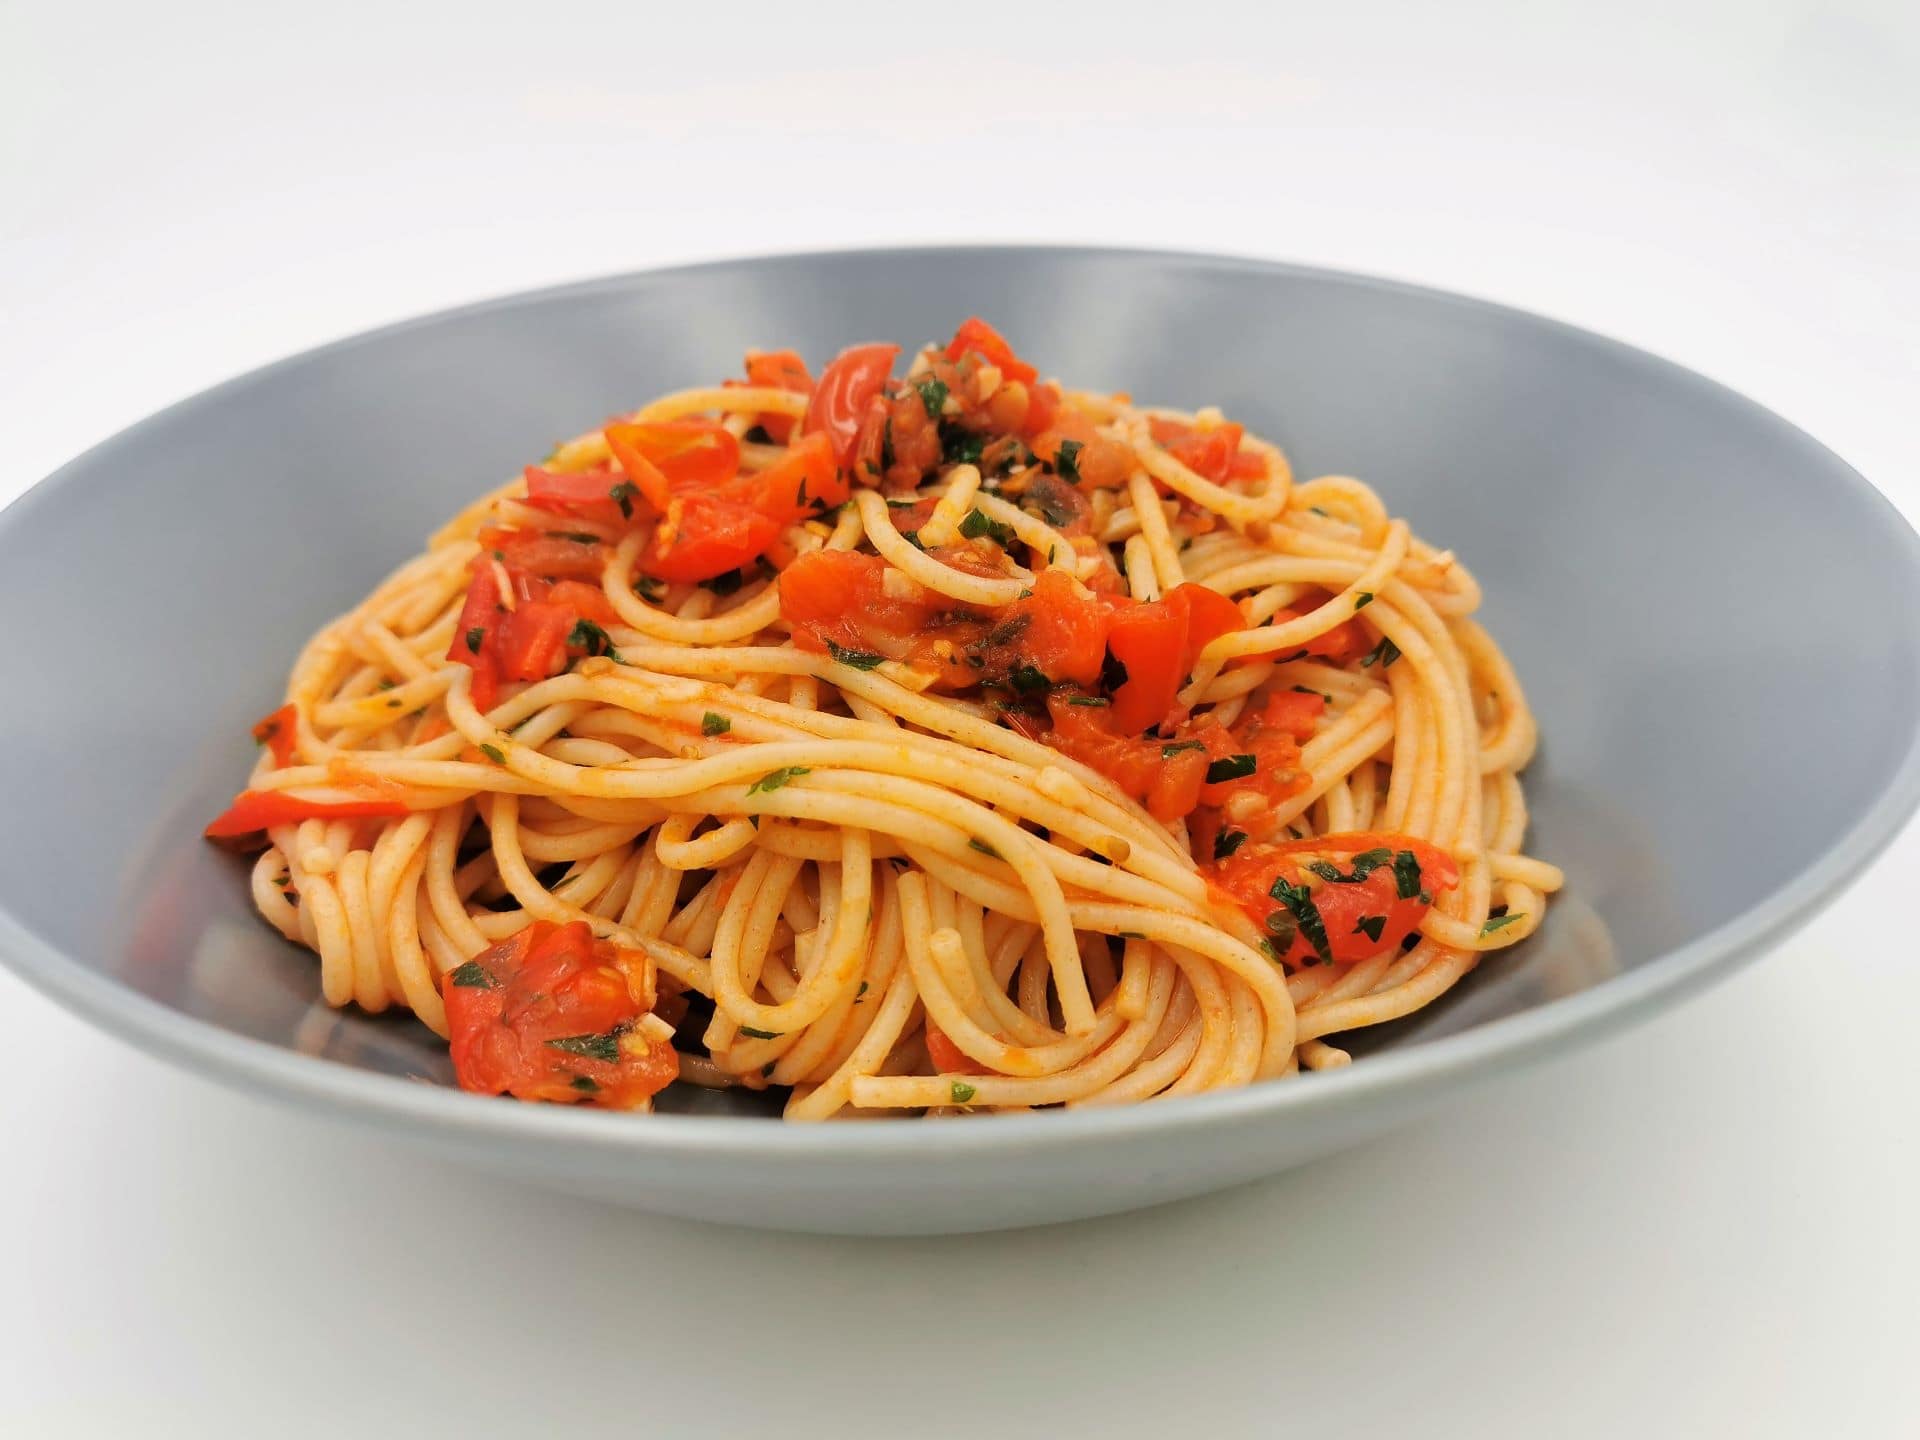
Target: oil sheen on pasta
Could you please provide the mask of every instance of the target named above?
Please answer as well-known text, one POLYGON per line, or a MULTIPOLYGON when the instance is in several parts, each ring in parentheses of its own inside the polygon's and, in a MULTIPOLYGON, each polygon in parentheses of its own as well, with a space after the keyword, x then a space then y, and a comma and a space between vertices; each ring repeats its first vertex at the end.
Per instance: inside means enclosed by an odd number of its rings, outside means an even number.
POLYGON ((407 1009, 448 1040, 465 1089, 638 1111, 670 1082, 784 1089, 789 1119, 1128 1104, 1347 1063, 1328 1037, 1418 1011, 1458 981, 1483 954, 1535 931, 1560 872, 1521 853, 1527 817, 1519 779, 1536 736, 1518 681, 1473 614, 1479 589, 1453 554, 1422 541, 1357 479, 1296 480, 1281 451, 1214 411, 1174 412, 1045 382, 992 327, 976 319, 904 363, 896 345, 855 345, 815 374, 792 352, 750 353, 743 378, 669 395, 569 442, 461 514, 351 612, 322 628, 295 662, 284 706, 255 727, 262 753, 247 788, 207 834, 253 853, 252 896, 269 924, 320 955, 320 987, 331 1005, 407 1009))

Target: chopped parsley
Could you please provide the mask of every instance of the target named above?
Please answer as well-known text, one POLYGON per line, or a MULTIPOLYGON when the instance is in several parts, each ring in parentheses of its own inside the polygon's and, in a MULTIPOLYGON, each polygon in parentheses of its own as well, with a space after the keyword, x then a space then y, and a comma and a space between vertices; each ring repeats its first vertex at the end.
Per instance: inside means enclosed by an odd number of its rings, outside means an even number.
POLYGON ((1010 619, 989 633, 986 638, 986 645, 991 646, 998 646, 1007 644, 1019 638, 1032 624, 1033 618, 1032 612, 1024 612, 1010 619))
POLYGON ((549 535, 581 545, 597 545, 601 543, 601 537, 595 533, 589 532, 549 531, 549 535))
POLYGON ((1081 477, 1078 466, 1078 456, 1083 447, 1082 442, 1070 439, 1063 439, 1059 445, 1054 464, 1056 472, 1064 479, 1077 484, 1081 477))
POLYGON ((739 1032, 744 1036, 755 1039, 768 1040, 781 1037, 782 1032, 772 1032, 742 1025, 739 1032))
POLYGON ((869 982, 863 980, 859 983, 855 998, 857 1004, 861 1000, 870 988, 869 982))
POLYGON ((1104 654, 1101 672, 1101 683, 1103 688, 1110 692, 1116 691, 1127 683, 1129 678, 1127 668, 1108 647, 1104 654))
POLYGON ((730 718, 715 712, 708 711, 703 715, 702 732, 704 736, 711 737, 730 732, 731 727, 730 718))
POLYGON ((1371 942, 1378 943, 1381 939, 1387 917, 1383 915, 1360 916, 1352 933, 1366 935, 1371 942))
POLYGON ((1102 696, 1077 695, 1068 698, 1067 704, 1078 707, 1103 707, 1108 706, 1112 703, 1109 698, 1102 696))
POLYGON ((1161 752, 1163 759, 1170 759, 1181 753, 1195 751, 1204 751, 1206 747, 1203 742, 1196 740, 1180 741, 1161 745, 1161 752))
POLYGON ((961 535, 967 539, 988 538, 1004 549, 1013 543, 1016 535, 1011 527, 1001 522, 994 521, 978 509, 973 509, 963 518, 958 528, 961 535))
POLYGON ((489 743, 483 743, 477 749, 493 763, 499 765, 504 765, 504 754, 499 748, 489 743))
POLYGON ((463 637, 468 649, 477 655, 486 635, 485 627, 476 626, 468 629, 463 637))
POLYGON ((979 464, 985 443, 983 436, 960 427, 942 424, 943 459, 949 464, 979 464))
POLYGON ((1409 850, 1400 850, 1392 861, 1396 882, 1397 894, 1400 899, 1412 899, 1422 894, 1421 869, 1417 855, 1409 850))
POLYGON ((831 656, 836 662, 847 665, 857 670, 870 671, 878 667, 885 657, 877 653, 840 646, 831 639, 827 639, 826 643, 831 656))
POLYGON ((949 393, 948 385, 935 375, 922 380, 915 387, 921 399, 929 418, 937 420, 940 416, 949 393))
POLYGON ((1253 754, 1237 754, 1212 761, 1208 767, 1205 778, 1208 783, 1218 783, 1230 780, 1249 777, 1255 774, 1257 762, 1253 754))
POLYGON ((653 577, 643 575, 636 578, 633 585, 634 593, 649 603, 657 603, 663 599, 667 588, 665 582, 653 577))
POLYGON ((1281 963, 1282 953, 1271 938, 1262 938, 1259 943, 1260 950, 1267 958, 1275 963, 1281 963))
POLYGON ((698 583, 718 596, 723 597, 733 594, 741 587, 744 577, 739 567, 722 573, 698 583))
POLYGON ((617 504, 623 517, 631 519, 633 511, 633 500, 639 493, 636 487, 629 481, 624 480, 611 487, 609 495, 617 504))
POLYGON ((1525 917, 1524 912, 1503 914, 1489 918, 1483 925, 1480 932, 1482 937, 1489 936, 1525 917))
POLYGON ((619 1060, 619 1038, 616 1032, 610 1031, 605 1033, 574 1036, 545 1041, 547 1046, 570 1053, 611 1063, 619 1060))
POLYGON ((1399 648, 1389 639, 1383 637, 1380 641, 1361 661, 1362 668, 1370 667, 1377 661, 1385 668, 1391 666, 1401 655, 1399 648))
POLYGON ((955 1079, 950 1086, 950 1097, 953 1104, 964 1105, 970 1103, 977 1093, 976 1087, 969 1083, 955 1079))
POLYGON ((1355 599, 1354 609, 1356 613, 1371 603, 1375 597, 1372 592, 1358 592, 1355 599))
POLYGON ((1271 896, 1282 903, 1297 926, 1299 934, 1307 939, 1321 963, 1331 964, 1333 959, 1324 921, 1307 886, 1292 884, 1282 875, 1276 879, 1270 891, 1271 896))
POLYGON ((969 844, 970 848, 997 860, 1004 859, 994 847, 977 837, 969 837, 969 844))
POLYGON ((1213 859, 1217 861, 1222 860, 1232 855, 1248 837, 1247 832, 1232 830, 1223 830, 1216 835, 1213 847, 1213 859))
POLYGON ((1023 663, 1009 672, 1008 682, 1016 692, 1024 695, 1044 692, 1051 688, 1051 682, 1045 674, 1030 663, 1023 663))
POLYGON ((1334 698, 1329 694, 1314 689, 1304 685, 1295 684, 1291 688, 1294 692, 1309 695, 1317 695, 1331 707, 1334 698))
POLYGON ((607 632, 597 623, 588 619, 582 618, 577 620, 568 635, 566 642, 569 647, 582 649, 590 656, 607 656, 617 661, 620 657, 613 647, 607 632))
POLYGON ((810 768, 802 766, 791 766, 774 770, 763 776, 746 791, 749 795, 763 791, 770 792, 780 789, 794 779, 811 773, 810 768))
POLYGON ((457 987, 490 989, 497 987, 498 982, 491 972, 480 965, 477 960, 469 960, 452 971, 449 977, 451 984, 457 987))
POLYGON ((597 1082, 590 1077, 583 1075, 576 1075, 569 1081, 571 1088, 584 1094, 598 1094, 601 1088, 597 1082))

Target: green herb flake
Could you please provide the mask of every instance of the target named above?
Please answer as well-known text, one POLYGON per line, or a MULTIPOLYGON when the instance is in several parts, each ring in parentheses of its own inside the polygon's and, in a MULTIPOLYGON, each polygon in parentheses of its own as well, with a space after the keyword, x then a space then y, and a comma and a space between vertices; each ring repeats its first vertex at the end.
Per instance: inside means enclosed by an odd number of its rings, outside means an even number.
POLYGON ((1381 939, 1387 917, 1383 915, 1360 916, 1352 933, 1363 934, 1372 942, 1378 943, 1381 939))
POLYGON ((1482 937, 1489 936, 1525 917, 1524 912, 1503 914, 1489 918, 1481 928, 1480 933, 1482 937))
POLYGON ((1002 624, 988 634, 985 641, 988 646, 999 646, 1008 644, 1017 639, 1031 626, 1033 619, 1032 612, 1023 612, 1002 624))
POLYGON ((708 710, 702 717, 702 735, 709 737, 717 736, 729 732, 731 728, 730 718, 708 710))
POLYGON ((749 795, 763 791, 770 793, 781 788, 794 779, 811 773, 810 768, 802 766, 791 766, 774 770, 763 776, 746 791, 749 795))
POLYGON ((485 627, 471 627, 465 633, 463 638, 469 651, 477 654, 485 638, 486 632, 485 627))
POLYGON ((1362 668, 1368 668, 1378 661, 1384 670, 1400 658, 1402 651, 1389 639, 1383 637, 1380 641, 1361 661, 1362 668))
POLYGON ((582 618, 577 620, 567 636, 566 643, 569 647, 583 649, 588 656, 606 656, 618 661, 619 657, 606 631, 597 622, 582 618))
POLYGON ((493 763, 499 765, 505 765, 505 758, 503 752, 497 747, 489 743, 483 743, 478 748, 483 755, 493 763))
POLYGON ((1206 772, 1206 783, 1219 783, 1230 780, 1249 777, 1255 774, 1257 762, 1253 754, 1237 754, 1212 761, 1206 772))
POLYGON ((938 420, 949 394, 948 386, 935 375, 919 381, 915 387, 921 399, 927 415, 931 419, 938 420))
POLYGON ((1180 741, 1161 745, 1161 752, 1163 759, 1170 759, 1182 753, 1205 750, 1205 744, 1197 740, 1180 741))
POLYGON ((1116 691, 1127 683, 1129 678, 1127 666, 1115 656, 1109 647, 1104 654, 1101 673, 1101 683, 1103 688, 1109 692, 1116 691))
POLYGON ((1056 473, 1071 483, 1078 483, 1081 477, 1078 466, 1078 456, 1084 445, 1078 440, 1066 439, 1061 441, 1054 462, 1056 473))
POLYGON ((491 972, 480 965, 477 960, 469 960, 452 971, 449 977, 451 984, 457 987, 489 989, 497 987, 498 982, 491 972))
POLYGON ((869 982, 863 980, 860 983, 856 992, 855 1000, 858 1004, 868 991, 870 987, 869 982))
POLYGON ((1308 686, 1296 684, 1291 687, 1292 692, 1318 696, 1330 706, 1333 702, 1333 698, 1329 693, 1318 691, 1308 686))
POLYGON ((590 1077, 583 1075, 576 1075, 569 1082, 571 1088, 584 1094, 590 1095, 599 1093, 601 1089, 600 1085, 590 1077))
POLYGON ((700 582, 701 586, 709 590, 717 596, 725 597, 739 591, 744 579, 742 572, 738 567, 700 582))
POLYGON ((1372 592, 1358 592, 1355 598, 1354 609, 1356 613, 1371 603, 1375 597, 1372 592))
POLYGON ((768 1040, 780 1037, 783 1032, 773 1032, 746 1026, 742 1026, 739 1033, 749 1038, 761 1040, 768 1040))
POLYGON ((1332 953, 1323 918, 1307 886, 1290 883, 1283 875, 1275 880, 1270 892, 1271 896, 1282 903, 1298 927, 1299 934, 1305 937, 1314 950, 1321 963, 1332 964, 1332 953))
POLYGON ((1000 853, 991 845, 977 837, 969 837, 969 847, 974 850, 996 860, 1004 859, 1000 853))
POLYGON ((1066 703, 1072 706, 1081 707, 1103 707, 1110 706, 1111 702, 1109 698, 1101 696, 1076 695, 1068 698, 1066 703))
POLYGON ((1262 938, 1259 943, 1260 950, 1269 960, 1277 964, 1282 963, 1282 953, 1272 939, 1262 938))
POLYGON ((977 1093, 976 1086, 963 1081, 953 1080, 950 1086, 950 1096, 952 1104, 965 1105, 971 1102, 977 1093))
POLYGON ((1304 868, 1328 882, 1339 883, 1349 878, 1342 875, 1340 871, 1331 863, 1321 860, 1308 861, 1304 868))
POLYGON ((993 520, 978 509, 971 509, 958 526, 960 535, 968 539, 987 538, 1005 549, 1015 541, 1015 533, 1010 526, 993 520))
POLYGON ((878 667, 883 661, 884 657, 877 653, 840 646, 831 639, 827 639, 826 644, 832 659, 837 662, 862 671, 870 671, 878 667))
POLYGON ((1400 850, 1392 861, 1396 882, 1397 896, 1402 899, 1414 899, 1422 893, 1422 882, 1420 862, 1416 854, 1410 850, 1400 850))
POLYGON ((1247 832, 1232 830, 1223 830, 1216 835, 1213 847, 1213 860, 1218 861, 1223 860, 1232 855, 1248 837, 1247 832))
POLYGON ((659 603, 664 597, 667 589, 665 582, 649 576, 638 576, 633 585, 634 593, 649 603, 659 603))
POLYGON ((595 533, 579 531, 549 531, 548 535, 582 545, 597 545, 601 543, 601 537, 595 533))
POLYGON ((623 480, 610 488, 609 496, 618 506, 624 519, 631 519, 633 512, 633 502, 640 492, 631 482, 623 480))
POLYGON ((1027 662, 1015 667, 1009 674, 1008 682, 1017 693, 1024 694, 1042 693, 1050 689, 1052 683, 1045 674, 1036 667, 1027 662))
POLYGON ((582 1035, 549 1040, 545 1042, 548 1047, 610 1063, 618 1062, 619 1056, 619 1038, 616 1032, 582 1035))

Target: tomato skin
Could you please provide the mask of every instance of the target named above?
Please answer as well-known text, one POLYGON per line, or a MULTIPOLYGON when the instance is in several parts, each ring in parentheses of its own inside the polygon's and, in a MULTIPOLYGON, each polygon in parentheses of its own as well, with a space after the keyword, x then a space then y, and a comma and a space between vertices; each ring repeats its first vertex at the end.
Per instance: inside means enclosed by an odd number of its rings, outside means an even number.
POLYGON ((671 582, 691 583, 709 579, 753 562, 779 537, 780 523, 758 510, 740 502, 695 492, 674 498, 667 517, 638 559, 638 568, 645 574, 671 582))
POLYGON ((310 818, 355 818, 403 816, 411 812, 402 786, 367 776, 361 780, 318 787, 326 792, 320 796, 293 791, 266 791, 246 790, 237 795, 231 806, 204 829, 205 838, 224 841, 244 839, 274 826, 297 823, 310 818))
POLYGON ((815 387, 801 429, 803 434, 825 433, 831 447, 837 468, 851 470, 856 444, 869 415, 870 402, 879 396, 901 347, 890 344, 868 344, 849 347, 827 366, 815 387))
POLYGON ((1127 679, 1112 691, 1111 719, 1116 729, 1134 735, 1160 723, 1173 706, 1184 671, 1181 661, 1185 638, 1185 621, 1163 602, 1150 602, 1119 609, 1113 615, 1105 647, 1126 671, 1127 679))
POLYGON ((750 478, 750 492, 747 479, 741 482, 741 489, 754 507, 785 527, 820 513, 816 501, 831 509, 848 499, 851 490, 846 476, 835 464, 831 443, 823 433, 807 434, 776 463, 750 478))
MULTIPOLYGON (((1195 473, 1216 484, 1223 483, 1233 474, 1244 429, 1236 423, 1224 423, 1208 429, 1202 429, 1155 416, 1149 420, 1149 430, 1155 442, 1195 473)), ((1262 466, 1251 472, 1256 475, 1264 471, 1262 466)))
POLYGON ((1019 359, 1008 342, 988 323, 976 316, 964 321, 946 348, 946 359, 959 362, 968 352, 978 354, 988 363, 999 369, 1003 379, 1027 384, 1037 379, 1038 373, 1034 367, 1019 359))
POLYGON ((944 1074, 988 1074, 995 1073, 963 1051, 930 1018, 925 1021, 924 1035, 929 1057, 937 1070, 944 1074))
POLYGON ((648 456, 634 434, 636 427, 618 422, 605 426, 603 433, 610 450, 629 480, 638 490, 655 513, 664 512, 670 500, 670 487, 666 476, 648 456))
POLYGON ((297 709, 289 702, 257 722, 250 731, 256 742, 267 746, 273 755, 276 768, 285 768, 292 763, 296 755, 297 739, 297 709))
POLYGON ((1190 582, 1175 587, 1165 598, 1165 602, 1184 619, 1184 636, 1181 654, 1183 671, 1190 670, 1206 645, 1219 636, 1245 628, 1245 618, 1232 600, 1202 585, 1190 582))
POLYGON ((623 448, 642 457, 666 479, 670 492, 724 485, 738 472, 740 455, 738 442, 729 430, 717 423, 700 419, 644 422, 618 422, 605 428, 611 449, 617 430, 623 448))
MULTIPOLYGON (((776 388, 811 396, 814 382, 804 360, 792 349, 769 352, 748 352, 745 362, 747 382, 756 387, 776 388)), ((775 444, 788 444, 796 422, 791 416, 760 413, 754 420, 775 444)))
POLYGON ((536 921, 442 977, 455 1077, 463 1089, 484 1094, 510 1094, 519 1099, 632 1108, 672 1082, 678 1075, 678 1057, 671 1045, 637 1034, 632 1026, 649 1011, 643 957, 596 939, 584 920, 561 925, 536 921))
POLYGON ((534 508, 577 516, 595 523, 618 527, 631 520, 638 496, 623 474, 607 469, 573 472, 552 472, 536 466, 528 466, 524 472, 528 504, 534 508), (621 509, 620 498, 626 499, 626 510, 621 509))
MULTIPOLYGON (((1459 867, 1450 855, 1429 843, 1406 835, 1383 832, 1350 832, 1279 843, 1247 842, 1225 859, 1202 866, 1212 886, 1263 928, 1269 917, 1286 908, 1270 894, 1277 880, 1311 887, 1311 900, 1322 921, 1333 964, 1352 964, 1398 946, 1420 926, 1433 897, 1459 883, 1459 867), (1410 851, 1419 866, 1420 894, 1402 898, 1392 862, 1380 865, 1361 880, 1324 881, 1307 867, 1316 862, 1352 874, 1356 855, 1381 850, 1393 856, 1410 851), (1362 929, 1360 921, 1379 922, 1362 929)), ((1280 958, 1293 969, 1318 962, 1319 954, 1305 933, 1294 933, 1280 958)))

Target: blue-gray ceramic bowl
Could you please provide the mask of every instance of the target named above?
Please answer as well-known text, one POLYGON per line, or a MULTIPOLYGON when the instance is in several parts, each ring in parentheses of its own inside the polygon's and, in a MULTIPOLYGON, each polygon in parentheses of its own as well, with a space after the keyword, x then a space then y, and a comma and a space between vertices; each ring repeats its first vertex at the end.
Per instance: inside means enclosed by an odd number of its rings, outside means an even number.
POLYGON ((1901 517, 1852 469, 1789 424, 1711 382, 1631 348, 1517 311, 1378 280, 1244 260, 1088 249, 964 248, 782 256, 631 275, 492 302, 395 326, 278 363, 164 411, 75 460, 0 517, 0 669, 21 687, 0 715, 7 812, 0 834, 0 954, 32 982, 104 1027, 200 1072, 528 1180, 664 1212, 764 1226, 869 1233, 951 1232, 1071 1219, 1196 1194, 1303 1162, 1396 1124, 1464 1085, 1644 1017, 1773 944, 1825 904, 1898 829, 1920 792, 1920 547, 1901 517), (1545 740, 1527 781, 1536 819, 1529 849, 1565 867, 1570 885, 1539 936, 1490 962, 1439 1005, 1362 1039, 1352 1068, 1126 1111, 793 1128, 700 1095, 649 1118, 482 1100, 449 1089, 443 1049, 415 1022, 326 1010, 311 957, 284 944, 251 914, 241 866, 197 838, 251 762, 247 723, 277 703, 289 661, 309 631, 356 600, 446 516, 554 441, 655 393, 733 372, 746 347, 793 346, 816 358, 858 339, 931 340, 977 311, 1073 382, 1185 407, 1213 403, 1285 445, 1300 471, 1360 474, 1429 539, 1455 548, 1485 585, 1485 616, 1530 690, 1545 740))

